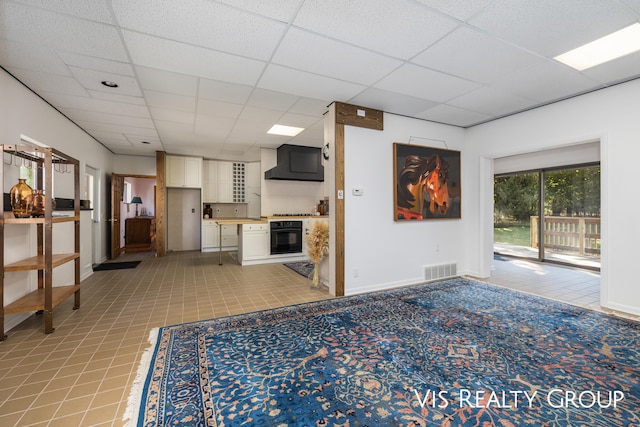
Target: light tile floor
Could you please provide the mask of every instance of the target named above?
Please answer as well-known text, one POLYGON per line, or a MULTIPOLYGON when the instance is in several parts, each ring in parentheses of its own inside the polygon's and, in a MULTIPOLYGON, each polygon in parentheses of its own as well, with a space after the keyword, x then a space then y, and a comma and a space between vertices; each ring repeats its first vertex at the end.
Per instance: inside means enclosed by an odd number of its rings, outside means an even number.
POLYGON ((601 310, 600 301, 600 274, 596 271, 575 268, 514 258, 495 256, 493 264, 494 268, 489 279, 485 280, 491 283, 512 289, 595 310, 601 310))
MULTIPOLYGON (((34 315, 8 333, 8 339, 0 344, 0 426, 121 426, 127 399, 142 353, 147 349, 150 330, 156 327, 330 298, 327 289, 310 290, 308 280, 280 264, 239 267, 226 252, 223 258, 224 265, 218 266, 218 253, 185 252, 171 254, 162 258, 151 257, 147 254, 125 254, 119 261, 142 259, 142 263, 135 269, 97 272, 83 282, 81 309, 73 311, 71 297, 54 310, 55 333, 44 335, 41 317, 34 315)), ((496 267, 488 281, 503 286, 595 309, 599 308, 599 274, 593 272, 539 264, 525 260, 495 260, 496 267)))
POLYGON ((119 261, 142 259, 142 263, 135 269, 96 272, 82 283, 80 310, 72 310, 73 297, 54 309, 54 333, 45 335, 41 316, 32 316, 8 333, 8 339, 0 344, 0 426, 121 426, 128 396, 142 353, 147 349, 150 330, 156 327, 248 312, 330 298, 327 288, 319 290, 310 289, 309 280, 280 264, 273 264, 241 267, 225 252, 222 266, 218 265, 218 253, 183 252, 171 254, 162 258, 148 257, 149 254, 125 254, 119 261))

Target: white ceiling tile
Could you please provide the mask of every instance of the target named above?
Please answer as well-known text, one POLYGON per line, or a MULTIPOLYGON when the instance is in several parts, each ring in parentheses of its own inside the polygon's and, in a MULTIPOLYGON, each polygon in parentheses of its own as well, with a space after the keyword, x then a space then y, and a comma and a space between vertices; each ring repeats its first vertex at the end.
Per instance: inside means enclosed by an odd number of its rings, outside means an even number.
POLYGON ((623 3, 627 5, 639 15, 640 18, 640 0, 622 0, 623 3))
POLYGON ((103 113, 135 117, 150 118, 149 112, 146 106, 127 103, 116 102, 88 97, 81 97, 62 94, 51 94, 49 98, 53 101, 58 108, 69 108, 88 111, 98 113, 103 113))
POLYGON ((16 2, 45 9, 91 20, 106 23, 112 23, 111 14, 105 0, 13 0, 16 2))
POLYGON ((291 95, 279 92, 276 92, 263 89, 255 89, 248 100, 247 105, 255 107, 270 109, 280 111, 287 111, 299 100, 298 96, 291 95))
POLYGON ((402 65, 402 61, 350 45, 299 29, 291 28, 286 35, 272 59, 273 63, 282 65, 297 69, 331 77, 367 85, 371 84, 383 77, 393 70, 402 65))
POLYGON ((193 76, 161 70, 139 66, 135 66, 135 70, 142 89, 169 93, 187 96, 196 96, 198 91, 198 78, 193 76))
POLYGON ((397 0, 393 2, 386 0, 306 0, 294 21, 294 25, 340 40, 397 58, 409 59, 436 41, 457 26, 456 22, 433 12, 422 6, 407 0, 397 0))
POLYGON ((173 109, 165 108, 153 107, 149 107, 149 110, 154 121, 165 121, 182 123, 187 124, 193 126, 195 119, 193 112, 182 111, 173 109))
POLYGON ((69 76, 64 76, 29 70, 17 69, 7 66, 7 70, 27 86, 38 93, 43 92, 58 93, 79 96, 88 96, 86 89, 74 78, 69 76))
POLYGON ((60 75, 71 75, 68 69, 60 58, 55 54, 54 50, 48 47, 37 45, 33 45, 5 40, 0 40, 0 63, 6 68, 19 68, 60 75))
POLYGON ((415 115, 415 117, 442 123, 465 127, 491 119, 493 116, 444 104, 439 104, 434 107, 415 115))
POLYGON ((493 116, 499 116, 526 109, 534 106, 536 102, 493 87, 483 87, 476 90, 449 101, 448 104, 460 108, 475 111, 480 111, 493 116))
POLYGON ((156 107, 176 110, 190 112, 195 112, 196 110, 197 98, 193 96, 186 96, 150 90, 145 90, 144 94, 148 107, 156 107))
POLYGON ((377 109, 388 112, 404 115, 412 116, 429 108, 437 104, 434 101, 386 91, 373 88, 366 90, 357 96, 349 100, 349 102, 355 104, 377 109))
POLYGON ((198 115, 196 119, 195 133, 199 135, 205 135, 216 139, 213 141, 220 143, 224 141, 236 122, 236 120, 234 119, 223 117, 217 117, 198 115))
POLYGON ((148 138, 137 135, 133 135, 125 134, 125 136, 130 143, 134 146, 137 146, 162 150, 162 145, 159 139, 148 138), (143 144, 143 142, 148 142, 148 144, 143 144))
POLYGON ((80 121, 86 121, 99 123, 119 125, 125 127, 129 126, 131 127, 148 128, 153 129, 153 123, 150 118, 138 117, 132 117, 124 115, 110 114, 104 113, 71 108, 61 108, 61 111, 71 117, 73 117, 80 121))
POLYGON ((482 10, 490 4, 494 0, 468 0, 462 1, 440 0, 417 0, 418 2, 440 11, 462 21, 465 21, 482 10))
POLYGON ((222 3, 245 10, 274 19, 285 22, 291 22, 298 10, 303 0, 281 0, 276 2, 272 1, 266 2, 258 2, 254 0, 218 0, 222 3))
POLYGON ((83 55, 75 53, 62 51, 58 50, 57 53, 64 63, 70 66, 72 66, 120 75, 131 76, 135 76, 133 68, 128 62, 123 62, 115 61, 83 55))
POLYGON ((187 135, 194 133, 194 124, 175 122, 177 121, 172 121, 154 120, 154 123, 159 135, 161 140, 164 141, 165 133, 177 133, 187 135))
POLYGON ((111 93, 120 95, 131 96, 142 96, 142 92, 137 81, 134 77, 87 69, 75 67, 68 67, 79 83, 83 85, 87 90, 91 90, 111 93), (102 85, 101 81, 111 81, 117 83, 118 87, 113 88, 102 85))
POLYGON ((46 46, 63 49, 72 52, 120 61, 127 61, 127 56, 119 35, 115 27, 108 25, 62 14, 5 1, 0 3, 0 15, 2 22, 2 38, 19 41, 36 46, 46 46))
POLYGON ((201 78, 198 90, 198 97, 230 103, 243 104, 247 101, 253 89, 249 86, 201 78))
POLYGON ((277 124, 296 127, 308 128, 319 122, 324 120, 320 118, 320 119, 316 116, 309 116, 290 113, 287 113, 278 119, 277 124))
POLYGON ((88 90, 89 95, 93 98, 122 103, 138 105, 146 105, 145 99, 142 96, 138 97, 117 94, 113 93, 98 91, 88 90))
POLYGON ((270 65, 266 69, 257 86, 262 88, 280 92, 289 93, 303 97, 322 99, 329 101, 350 99, 365 88, 365 86, 291 69, 276 65, 270 65))
POLYGON ((582 71, 585 76, 598 81, 608 83, 614 83, 640 77, 640 51, 597 66, 582 71))
POLYGON ((120 27, 189 44, 232 53, 238 55, 265 60, 270 58, 287 27, 284 23, 279 22, 208 0, 181 0, 179 7, 175 7, 175 0, 139 0, 135 1, 113 0, 112 5, 120 27), (166 10, 171 10, 170 15, 166 10))
POLYGON ((629 25, 637 20, 637 16, 631 14, 625 6, 617 2, 589 0, 542 0, 519 2, 515 6, 512 0, 497 0, 479 14, 470 20, 470 24, 496 35, 515 44, 522 46, 547 57, 553 57, 629 25))
POLYGON ((198 101, 197 110, 198 115, 223 117, 236 120, 242 111, 243 107, 241 104, 235 104, 200 98, 198 101))
POLYGON ((460 27, 413 59, 412 62, 420 65, 481 83, 490 83, 501 80, 503 76, 519 69, 540 61, 540 57, 506 43, 494 37, 467 27, 460 27))
POLYGON ((112 124, 101 122, 78 120, 73 120, 84 129, 90 132, 103 132, 120 133, 130 135, 137 135, 158 138, 158 134, 155 128, 152 127, 148 128, 128 126, 125 126, 117 124, 112 124))
POLYGON ((119 141, 122 143, 129 142, 129 141, 123 133, 115 132, 92 130, 91 135, 100 140, 119 141))
POLYGON ((242 84, 253 85, 257 80, 265 65, 263 62, 181 43, 128 31, 122 31, 134 64, 173 72, 242 84))
POLYGON ((289 110, 289 112, 294 113, 306 115, 311 115, 319 117, 323 116, 328 110, 328 105, 327 101, 320 100, 301 97, 289 110))
POLYGON ((480 87, 478 83, 473 82, 421 67, 411 64, 407 64, 383 79, 374 85, 376 88, 424 99, 443 102, 452 98, 480 87))
POLYGON ((555 61, 542 61, 526 69, 522 70, 510 78, 507 78, 494 86, 501 89, 523 97, 541 102, 546 102, 567 97, 573 94, 583 92, 592 89, 602 87, 601 84, 584 76, 583 74, 555 61))
POLYGON ((275 110, 268 110, 252 107, 245 107, 240 115, 238 119, 238 126, 245 126, 250 129, 266 133, 283 115, 283 113, 275 110))

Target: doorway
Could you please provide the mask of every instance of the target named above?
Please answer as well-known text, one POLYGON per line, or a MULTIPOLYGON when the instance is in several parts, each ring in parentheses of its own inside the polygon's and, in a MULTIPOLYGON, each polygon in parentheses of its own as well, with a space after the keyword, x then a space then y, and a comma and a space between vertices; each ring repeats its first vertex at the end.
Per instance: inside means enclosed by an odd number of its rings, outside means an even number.
POLYGON ((100 170, 85 164, 85 191, 82 199, 90 200, 90 206, 92 242, 92 264, 98 264, 103 261, 102 256, 102 246, 103 240, 101 234, 101 217, 102 207, 100 201, 100 170))
POLYGON ((498 175, 494 176, 494 250, 496 254, 526 258, 596 270, 600 270, 600 163, 594 163, 498 175))

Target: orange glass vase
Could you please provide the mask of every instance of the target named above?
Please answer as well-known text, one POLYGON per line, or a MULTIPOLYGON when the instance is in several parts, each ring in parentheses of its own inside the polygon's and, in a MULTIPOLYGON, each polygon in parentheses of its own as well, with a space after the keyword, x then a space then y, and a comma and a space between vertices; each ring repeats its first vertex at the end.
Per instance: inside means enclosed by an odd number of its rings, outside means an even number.
POLYGON ((31 215, 33 190, 25 181, 25 179, 20 178, 18 183, 11 188, 10 193, 10 201, 13 214, 17 218, 27 218, 31 215))

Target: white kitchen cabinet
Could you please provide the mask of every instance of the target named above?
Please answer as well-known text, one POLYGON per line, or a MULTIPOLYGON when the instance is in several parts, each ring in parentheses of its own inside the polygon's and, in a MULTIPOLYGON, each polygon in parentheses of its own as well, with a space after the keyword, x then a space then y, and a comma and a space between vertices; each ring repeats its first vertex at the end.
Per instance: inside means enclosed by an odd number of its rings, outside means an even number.
POLYGON ((242 231, 241 242, 238 249, 239 258, 241 262, 251 260, 264 259, 270 256, 269 225, 265 223, 266 224, 244 224, 242 227, 242 231))
POLYGON ((213 250, 218 248, 219 244, 218 225, 212 220, 203 220, 202 225, 202 251, 213 250))
POLYGON ((173 187, 202 188, 202 158, 196 157, 188 157, 167 155, 166 158, 166 187, 173 187))
POLYGON ((227 248, 238 247, 238 225, 222 225, 222 246, 224 251, 227 248))
POLYGON ((217 202, 229 203, 233 202, 233 162, 226 162, 218 161, 217 164, 217 195, 218 199, 217 202))
POLYGON ((203 163, 203 203, 214 203, 218 201, 218 162, 214 160, 205 160, 203 163))

